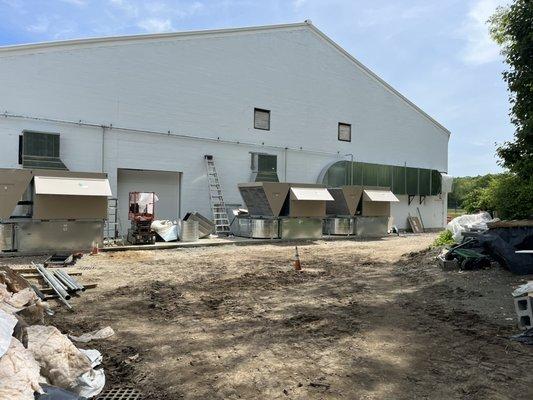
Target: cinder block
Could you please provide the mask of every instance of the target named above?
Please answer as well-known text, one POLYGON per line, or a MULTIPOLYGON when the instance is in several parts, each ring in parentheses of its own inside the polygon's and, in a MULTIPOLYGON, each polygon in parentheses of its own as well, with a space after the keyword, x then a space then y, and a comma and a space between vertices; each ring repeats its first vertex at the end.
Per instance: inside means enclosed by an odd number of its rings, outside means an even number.
POLYGON ((518 320, 518 324, 521 329, 528 329, 533 327, 533 297, 528 294, 518 297, 514 297, 515 310, 518 320))

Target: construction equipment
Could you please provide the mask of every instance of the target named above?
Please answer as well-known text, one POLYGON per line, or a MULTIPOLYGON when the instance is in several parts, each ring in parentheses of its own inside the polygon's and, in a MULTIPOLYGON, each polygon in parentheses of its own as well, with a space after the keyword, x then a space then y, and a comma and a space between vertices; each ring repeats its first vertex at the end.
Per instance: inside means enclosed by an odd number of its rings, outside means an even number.
POLYGON ((225 203, 223 198, 223 194, 218 175, 215 165, 213 155, 205 155, 204 158, 206 163, 207 175, 208 180, 210 201, 215 227, 215 233, 218 235, 230 235, 230 225, 225 203))
POLYGON ((129 197, 128 218, 131 222, 131 226, 128 230, 127 241, 132 244, 154 244, 156 239, 156 234, 152 231, 151 226, 152 223, 155 218, 155 203, 157 200, 157 195, 153 192, 130 192, 129 197))

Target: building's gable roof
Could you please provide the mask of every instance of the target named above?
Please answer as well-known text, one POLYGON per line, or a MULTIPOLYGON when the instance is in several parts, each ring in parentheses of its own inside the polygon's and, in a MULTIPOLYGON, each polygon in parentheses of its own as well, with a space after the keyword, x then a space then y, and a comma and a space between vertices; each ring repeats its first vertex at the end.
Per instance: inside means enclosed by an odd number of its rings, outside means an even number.
POLYGON ((305 22, 299 23, 260 26, 250 27, 208 30, 165 33, 118 36, 77 39, 49 42, 6 46, 0 47, 0 55, 20 52, 25 53, 31 53, 37 51, 43 51, 52 50, 60 48, 69 49, 76 48, 80 46, 92 46, 121 44, 125 44, 133 42, 171 40, 173 39, 208 36, 224 36, 276 30, 287 30, 308 29, 328 44, 336 49, 338 52, 349 60, 365 74, 379 83, 388 91, 402 100, 408 105, 427 119, 449 136, 450 131, 372 71, 325 34, 313 25, 311 21, 307 20, 305 22))

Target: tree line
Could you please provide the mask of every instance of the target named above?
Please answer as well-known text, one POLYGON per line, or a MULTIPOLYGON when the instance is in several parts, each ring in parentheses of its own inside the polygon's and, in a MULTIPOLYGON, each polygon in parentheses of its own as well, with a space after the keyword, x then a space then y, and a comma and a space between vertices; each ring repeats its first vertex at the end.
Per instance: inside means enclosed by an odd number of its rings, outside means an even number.
POLYGON ((468 212, 483 210, 494 212, 502 219, 524 219, 533 218, 533 0, 514 0, 508 7, 499 7, 494 15, 488 21, 492 38, 501 46, 508 69, 503 72, 503 79, 507 83, 511 107, 509 115, 515 129, 513 139, 500 145, 496 150, 499 162, 506 172, 500 174, 490 174, 482 176, 455 178, 453 192, 449 197, 449 207, 454 208, 462 208, 468 212))

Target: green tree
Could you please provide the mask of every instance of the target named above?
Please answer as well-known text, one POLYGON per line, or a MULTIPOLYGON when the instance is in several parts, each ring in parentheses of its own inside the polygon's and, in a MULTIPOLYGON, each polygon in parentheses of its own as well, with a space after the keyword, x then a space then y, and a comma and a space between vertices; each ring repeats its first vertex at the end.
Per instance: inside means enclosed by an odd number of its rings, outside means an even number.
POLYGON ((501 160, 502 166, 517 174, 523 179, 532 180, 533 170, 533 0, 516 0, 509 6, 504 8, 500 7, 494 15, 489 20, 491 34, 494 40, 502 46, 502 52, 509 67, 503 74, 504 79, 507 83, 510 94, 511 110, 510 114, 511 120, 516 128, 513 141, 506 142, 497 148, 497 153, 501 160))
POLYGON ((479 203, 487 209, 491 211, 497 211, 497 216, 502 219, 525 219, 533 217, 533 179, 523 179, 519 176, 511 173, 503 174, 492 180, 487 188, 483 190, 479 197, 479 203))
POLYGON ((499 175, 488 174, 487 175, 471 177, 470 176, 464 177, 458 177, 454 178, 453 186, 453 190, 448 197, 448 203, 450 208, 464 208, 468 212, 472 212, 472 210, 480 209, 480 204, 475 203, 478 201, 474 200, 475 194, 481 193, 480 189, 487 188, 492 180, 499 175), (467 203, 464 202, 467 198, 469 199, 467 203))

